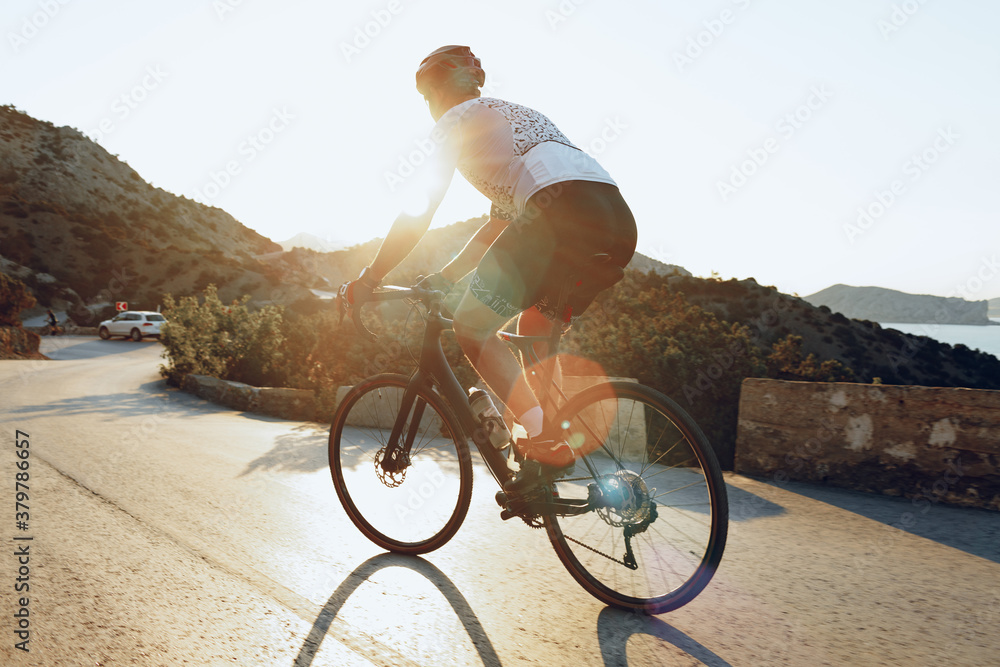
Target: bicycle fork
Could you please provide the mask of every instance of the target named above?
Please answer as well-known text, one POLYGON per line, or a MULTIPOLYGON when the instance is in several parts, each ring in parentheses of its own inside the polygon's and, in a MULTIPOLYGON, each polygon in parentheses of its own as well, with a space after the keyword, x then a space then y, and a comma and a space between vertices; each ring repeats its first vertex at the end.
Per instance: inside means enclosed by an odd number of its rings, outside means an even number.
POLYGON ((391 431, 389 440, 381 459, 379 465, 386 474, 397 474, 405 470, 410 465, 410 454, 427 404, 425 400, 417 398, 417 383, 411 381, 405 389, 398 412, 391 431), (406 430, 405 439, 400 440, 407 423, 409 424, 406 430))

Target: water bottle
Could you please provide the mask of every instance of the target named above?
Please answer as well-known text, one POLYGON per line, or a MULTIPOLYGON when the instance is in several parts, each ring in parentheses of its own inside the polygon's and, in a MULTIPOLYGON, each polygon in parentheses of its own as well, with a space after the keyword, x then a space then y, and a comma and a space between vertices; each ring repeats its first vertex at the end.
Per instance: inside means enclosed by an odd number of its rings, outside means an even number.
POLYGON ((496 449, 501 450, 508 446, 510 439, 510 433, 503 419, 487 393, 479 389, 471 389, 469 399, 471 408, 478 417, 491 443, 496 449))

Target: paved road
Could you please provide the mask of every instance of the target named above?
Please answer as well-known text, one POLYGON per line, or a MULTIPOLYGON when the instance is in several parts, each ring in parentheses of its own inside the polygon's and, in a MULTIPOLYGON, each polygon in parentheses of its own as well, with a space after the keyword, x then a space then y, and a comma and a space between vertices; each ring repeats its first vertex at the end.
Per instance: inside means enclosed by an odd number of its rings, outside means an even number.
POLYGON ((657 617, 642 617, 607 609, 580 589, 560 566, 543 533, 500 521, 488 475, 478 470, 472 509, 465 525, 447 546, 421 560, 384 554, 358 534, 339 507, 325 464, 326 429, 322 425, 284 421, 226 410, 166 387, 157 374, 160 345, 69 337, 44 340, 51 361, 0 361, 0 423, 2 427, 0 539, 7 545, 0 569, 0 665, 574 665, 1000 665, 1000 513, 932 506, 803 485, 779 485, 728 475, 733 513, 729 544, 721 569, 709 588, 686 608, 657 617), (30 523, 27 532, 15 529, 15 429, 30 434, 30 523), (12 554, 25 543, 29 545, 29 654, 16 649, 18 557, 12 554))

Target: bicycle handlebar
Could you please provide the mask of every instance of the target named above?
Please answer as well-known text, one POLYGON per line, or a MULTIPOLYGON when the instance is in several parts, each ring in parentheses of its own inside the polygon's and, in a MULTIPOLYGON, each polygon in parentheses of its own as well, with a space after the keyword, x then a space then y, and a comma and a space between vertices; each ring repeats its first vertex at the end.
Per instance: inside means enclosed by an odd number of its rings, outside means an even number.
POLYGON ((364 324, 360 316, 361 310, 367 303, 414 298, 428 305, 436 300, 443 300, 445 294, 438 290, 425 289, 415 285, 408 287, 388 285, 378 288, 362 301, 357 301, 349 307, 350 313, 356 329, 363 337, 372 342, 377 341, 377 335, 368 329, 364 324))

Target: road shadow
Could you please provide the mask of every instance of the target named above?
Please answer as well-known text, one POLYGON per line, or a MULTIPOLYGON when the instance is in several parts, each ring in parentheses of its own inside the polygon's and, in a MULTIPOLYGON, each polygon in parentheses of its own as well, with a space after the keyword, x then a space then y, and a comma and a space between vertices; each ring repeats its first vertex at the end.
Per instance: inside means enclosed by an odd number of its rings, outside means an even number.
POLYGON ((319 424, 306 423, 298 425, 289 433, 283 434, 275 438, 274 445, 269 451, 250 462, 240 476, 244 476, 260 470, 300 473, 311 473, 328 467, 328 445, 329 427, 319 424))
POLYGON ((729 522, 743 522, 761 518, 780 516, 786 512, 785 508, 769 500, 733 485, 726 484, 729 506, 729 522))
POLYGON ((915 535, 1000 564, 1000 512, 983 509, 952 506, 937 502, 933 496, 916 499, 899 498, 832 487, 793 482, 781 483, 780 488, 854 513, 915 535))
POLYGON ((43 337, 40 346, 40 352, 52 360, 61 361, 92 359, 128 353, 146 349, 150 346, 155 346, 162 349, 158 341, 154 339, 147 339, 137 343, 130 340, 113 339, 109 340, 102 340, 98 338, 78 336, 50 336, 43 337))
POLYGON ((643 634, 660 639, 673 645, 700 663, 709 667, 732 667, 729 663, 707 648, 677 629, 656 617, 607 607, 598 616, 597 631, 604 667, 628 667, 627 644, 631 637, 638 634, 643 634))
POLYGON ((169 390, 164 379, 140 385, 137 391, 90 395, 56 400, 41 404, 21 406, 12 410, 11 413, 34 417, 57 416, 90 415, 96 414, 119 418, 155 415, 161 417, 184 416, 190 408, 190 402, 186 400, 187 396, 175 390, 169 390))
MULTIPOLYGON (((312 664, 323 640, 340 610, 355 591, 378 571, 390 567, 400 567, 409 569, 419 574, 435 585, 452 607, 476 649, 483 664, 490 667, 502 665, 498 655, 476 615, 465 598, 449 578, 435 566, 421 557, 384 553, 368 559, 349 574, 333 593, 322 608, 293 663, 294 667, 307 667, 312 664)), ((415 622, 420 622, 415 615, 415 622)))

